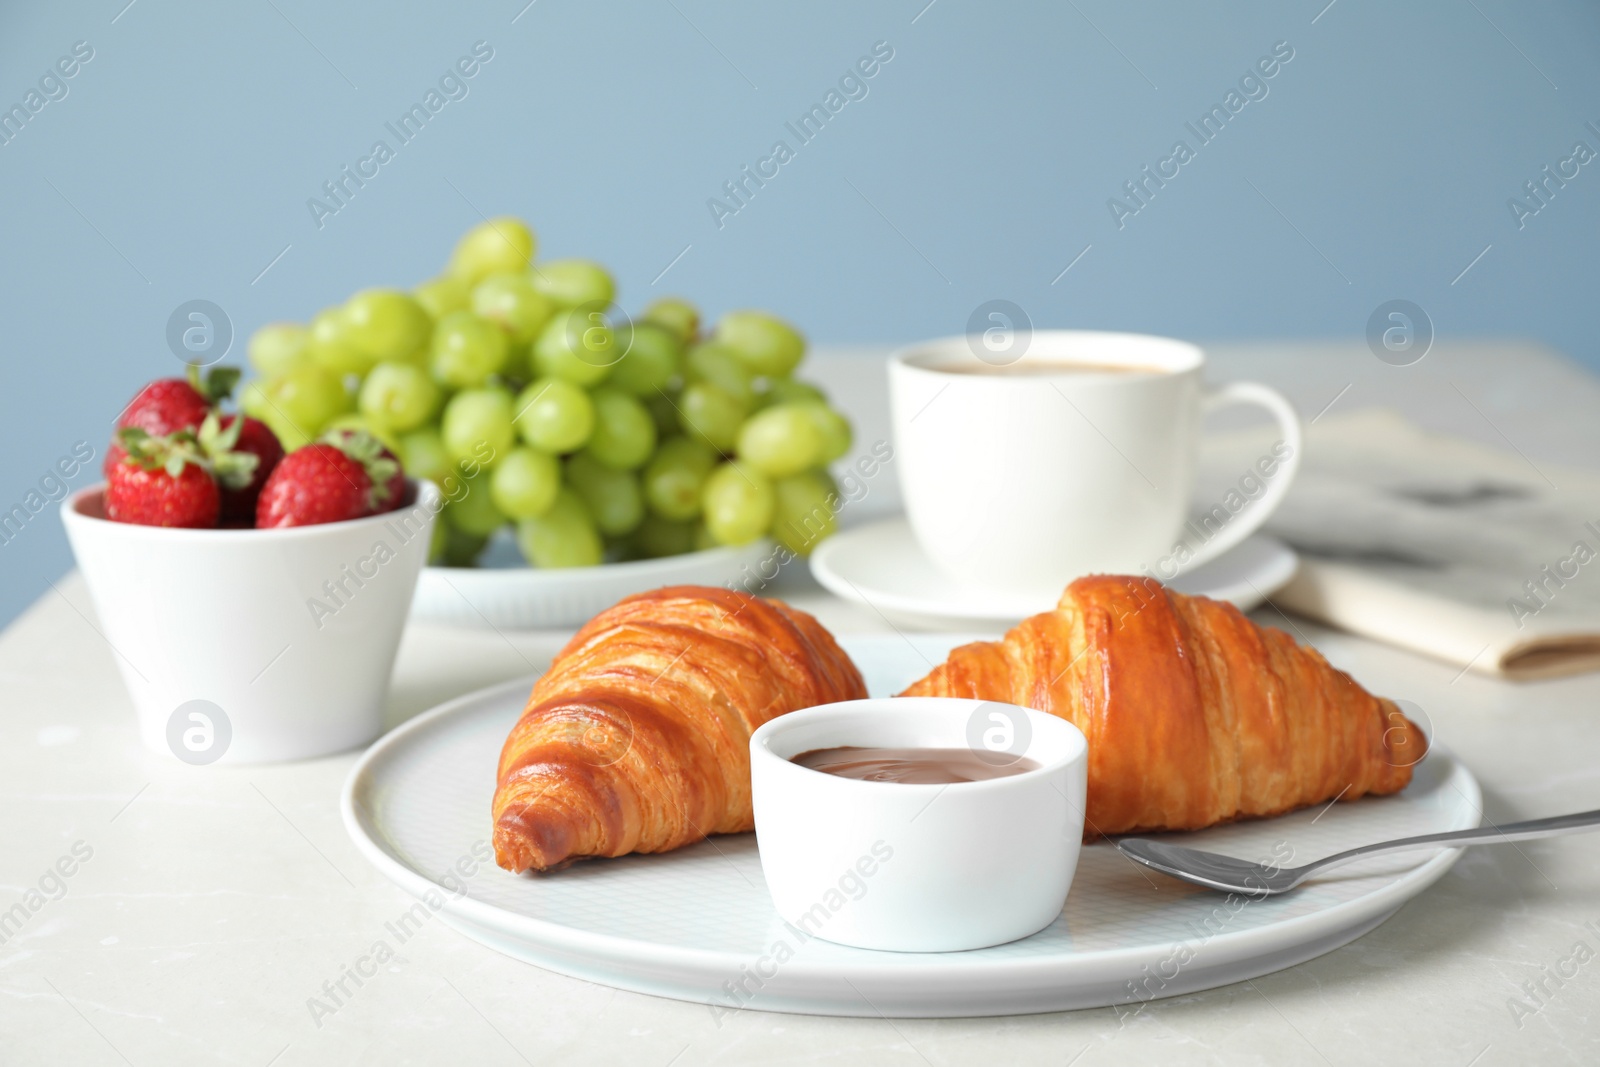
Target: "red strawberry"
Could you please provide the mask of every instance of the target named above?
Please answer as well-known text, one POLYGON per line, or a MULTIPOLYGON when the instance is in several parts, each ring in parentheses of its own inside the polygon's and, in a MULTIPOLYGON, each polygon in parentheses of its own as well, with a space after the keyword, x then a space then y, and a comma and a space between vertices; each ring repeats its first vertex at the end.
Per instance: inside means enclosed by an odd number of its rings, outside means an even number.
POLYGON ((256 456, 257 462, 250 480, 243 488, 233 489, 223 486, 221 494, 221 523, 226 526, 248 527, 254 524, 258 498, 265 483, 284 455, 283 448, 272 430, 259 420, 248 416, 222 416, 221 427, 226 432, 237 421, 243 421, 234 450, 256 456))
MULTIPOLYGON (((214 367, 202 382, 197 368, 191 366, 189 379, 162 379, 151 382, 142 388, 123 410, 116 423, 116 429, 137 428, 154 437, 163 437, 184 429, 197 430, 204 419, 220 401, 229 395, 240 374, 238 368, 214 367)), ((119 464, 124 453, 115 440, 108 450, 103 470, 108 478, 113 467, 119 464)))
MULTIPOLYGON (((138 428, 153 437, 163 437, 181 430, 195 430, 211 409, 204 396, 183 379, 161 379, 145 385, 127 406, 117 420, 116 429, 138 428)), ((107 452, 103 468, 104 475, 110 480, 113 469, 121 465, 126 452, 114 438, 107 452)))
POLYGON ((338 431, 283 457, 267 480, 257 503, 256 527, 267 528, 310 525, 354 519, 392 509, 399 504, 404 487, 404 476, 397 459, 369 434, 362 431, 338 431))
POLYGON ((117 421, 117 428, 137 427, 154 436, 164 436, 182 429, 197 427, 211 408, 209 401, 186 380, 173 378, 156 380, 144 386, 127 406, 117 421))
POLYGON ((372 513, 395 510, 403 504, 406 491, 406 477, 401 463, 397 456, 373 436, 365 431, 341 430, 326 434, 324 439, 337 444, 349 454, 363 462, 373 478, 374 490, 372 513))
POLYGON ((215 414, 206 415, 197 431, 186 428, 158 438, 135 426, 119 430, 116 443, 121 458, 108 472, 105 506, 107 518, 126 523, 174 527, 207 528, 216 526, 222 501, 218 481, 233 490, 249 482, 259 457, 232 450, 240 434, 237 427, 224 432, 215 414))
POLYGON ((370 479, 362 465, 329 442, 314 442, 290 453, 279 463, 262 490, 257 502, 256 525, 257 529, 310 525, 354 519, 369 514, 370 479))
POLYGON ((333 444, 363 465, 372 483, 368 515, 394 510, 402 505, 406 488, 406 477, 400 461, 397 456, 374 436, 365 430, 340 429, 329 431, 323 435, 322 441, 333 444))
POLYGON ((199 463, 185 462, 178 465, 178 475, 171 474, 170 465, 147 467, 130 459, 112 468, 105 497, 106 517, 117 522, 166 527, 209 528, 217 524, 220 505, 219 490, 209 471, 199 463))

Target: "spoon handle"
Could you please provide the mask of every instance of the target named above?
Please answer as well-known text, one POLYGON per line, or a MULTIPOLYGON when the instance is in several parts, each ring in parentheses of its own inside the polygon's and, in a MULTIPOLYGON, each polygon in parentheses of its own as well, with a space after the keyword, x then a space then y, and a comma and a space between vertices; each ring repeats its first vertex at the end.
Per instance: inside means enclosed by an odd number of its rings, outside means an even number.
POLYGON ((1300 870, 1307 872, 1370 854, 1449 845, 1489 844, 1546 837, 1600 828, 1600 809, 1582 812, 1465 830, 1409 837, 1366 846, 1334 854, 1306 865, 1300 870))

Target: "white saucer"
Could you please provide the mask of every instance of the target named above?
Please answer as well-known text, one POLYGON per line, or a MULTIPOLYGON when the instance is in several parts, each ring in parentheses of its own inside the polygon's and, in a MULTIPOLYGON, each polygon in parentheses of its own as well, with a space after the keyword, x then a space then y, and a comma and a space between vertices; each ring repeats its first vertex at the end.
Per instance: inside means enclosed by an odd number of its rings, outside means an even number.
MULTIPOLYGON (((844 599, 869 606, 894 621, 914 627, 943 629, 1006 626, 1055 607, 1058 594, 1034 598, 997 593, 962 585, 939 570, 923 552, 904 517, 895 517, 840 531, 819 545, 810 559, 812 573, 822 586, 844 599)), ((1178 592, 1227 601, 1248 612, 1293 577, 1299 558, 1287 544, 1266 535, 1253 535, 1219 558, 1165 584, 1178 592)))
MULTIPOLYGON (((341 802, 345 826, 361 852, 385 875, 466 936, 517 959, 596 983, 705 1004, 718 1025, 741 1007, 814 1014, 943 1017, 1011 1014, 1116 1005, 1119 1016, 1139 1011, 1145 1001, 1238 982, 1314 958, 1369 932, 1450 869, 1460 850, 1404 852, 1370 857, 1320 876, 1292 894, 1252 903, 1143 871, 1104 841, 1085 847, 1062 915, 1031 938, 988 949, 932 954, 862 951, 795 934, 776 915, 765 887, 754 834, 727 835, 673 852, 585 862, 542 876, 508 874, 487 861, 497 758, 507 734, 523 710, 531 677, 462 697, 408 722, 370 748, 351 771, 341 802)), ((1181 836, 1184 844, 1257 860, 1273 857, 1299 862, 1375 841, 1478 826, 1482 795, 1471 772, 1437 744, 1399 795, 1312 807, 1273 819, 1250 820, 1181 836)), ((874 697, 897 693, 971 635, 842 636, 874 697)))

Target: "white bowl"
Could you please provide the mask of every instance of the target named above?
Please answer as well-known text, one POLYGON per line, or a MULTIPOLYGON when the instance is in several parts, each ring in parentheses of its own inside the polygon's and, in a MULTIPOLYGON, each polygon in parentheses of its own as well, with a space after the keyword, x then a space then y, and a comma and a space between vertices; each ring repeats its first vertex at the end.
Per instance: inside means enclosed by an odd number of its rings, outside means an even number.
POLYGON ((759 727, 750 740, 756 833, 763 873, 777 911, 796 934, 867 949, 924 952, 976 949, 1025 938, 1048 926, 1062 910, 1080 852, 1086 784, 1087 743, 1081 732, 1064 719, 1013 705, 953 698, 878 698, 825 705, 780 716, 759 727), (982 781, 930 786, 849 779, 790 762, 808 750, 847 746, 967 749, 997 764, 1025 757, 1041 765, 1033 770, 982 781))
POLYGON ((112 522, 103 517, 103 485, 79 491, 62 504, 62 521, 138 715, 144 745, 193 764, 270 762, 314 757, 363 745, 380 734, 389 678, 418 574, 425 562, 441 494, 430 482, 412 482, 411 503, 395 511, 350 521, 280 529, 173 529, 112 522))
POLYGON ((504 564, 469 567, 427 567, 421 575, 411 613, 417 621, 467 627, 540 630, 577 628, 624 597, 670 585, 693 584, 731 587, 761 594, 777 572, 779 553, 773 542, 762 539, 749 545, 717 548, 656 559, 601 564, 588 567, 541 569, 526 565, 500 534, 498 545, 492 542, 486 556, 504 564))

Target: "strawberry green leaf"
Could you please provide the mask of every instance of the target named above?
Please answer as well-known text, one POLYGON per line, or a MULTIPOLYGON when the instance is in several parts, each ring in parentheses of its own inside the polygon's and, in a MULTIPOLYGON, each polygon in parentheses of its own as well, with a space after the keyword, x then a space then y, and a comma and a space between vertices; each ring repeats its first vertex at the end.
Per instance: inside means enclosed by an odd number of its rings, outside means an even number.
POLYGON ((215 406, 230 397, 242 374, 240 368, 228 366, 213 366, 207 373, 203 386, 197 386, 198 390, 215 406))
POLYGON ((367 431, 358 429, 341 429, 325 434, 322 440, 337 447, 349 457, 362 465, 369 480, 368 505, 375 510, 387 502, 391 495, 388 483, 401 469, 399 463, 388 454, 381 441, 367 431))
POLYGON ((228 489, 241 489, 250 484, 259 463, 259 457, 252 453, 235 451, 244 423, 243 417, 235 417, 227 428, 223 429, 218 415, 213 411, 207 415, 198 432, 197 444, 213 476, 228 489))

